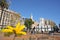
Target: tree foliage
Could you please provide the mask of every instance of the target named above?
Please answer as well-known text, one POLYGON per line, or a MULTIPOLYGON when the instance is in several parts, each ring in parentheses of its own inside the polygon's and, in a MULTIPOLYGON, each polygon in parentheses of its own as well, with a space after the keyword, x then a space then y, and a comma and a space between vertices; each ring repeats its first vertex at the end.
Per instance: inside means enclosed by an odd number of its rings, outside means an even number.
POLYGON ((54 32, 58 32, 59 29, 58 26, 54 26, 54 28, 53 26, 54 32))
POLYGON ((0 6, 3 10, 4 8, 8 9, 8 5, 9 7, 7 0, 0 0, 0 6))
POLYGON ((33 19, 25 19, 25 23, 24 23, 28 30, 29 29, 30 29, 32 24, 35 23, 31 20, 33 19))

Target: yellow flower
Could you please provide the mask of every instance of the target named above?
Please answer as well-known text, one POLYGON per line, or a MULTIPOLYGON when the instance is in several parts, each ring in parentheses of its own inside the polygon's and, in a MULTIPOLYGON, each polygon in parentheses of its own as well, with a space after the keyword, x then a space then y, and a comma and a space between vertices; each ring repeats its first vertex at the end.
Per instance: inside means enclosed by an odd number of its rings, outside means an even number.
POLYGON ((12 32, 17 34, 21 34, 26 35, 26 32, 21 31, 25 28, 25 25, 21 25, 20 22, 17 24, 16 23, 16 27, 8 26, 7 25, 6 29, 2 29, 2 32, 12 32))

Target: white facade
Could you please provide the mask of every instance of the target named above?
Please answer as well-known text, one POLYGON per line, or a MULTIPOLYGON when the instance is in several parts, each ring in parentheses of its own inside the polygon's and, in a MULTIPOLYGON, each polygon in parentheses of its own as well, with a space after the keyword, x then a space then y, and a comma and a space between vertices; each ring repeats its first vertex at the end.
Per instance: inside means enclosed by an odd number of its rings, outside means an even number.
POLYGON ((44 18, 40 18, 40 22, 39 23, 41 26, 45 24, 45 22, 44 18))
POLYGON ((48 32, 53 30, 51 26, 51 24, 50 26, 48 21, 47 20, 45 25, 45 19, 44 18, 40 18, 39 26, 36 28, 39 28, 39 32, 43 31, 44 32, 48 32))
POLYGON ((36 27, 35 28, 35 31, 42 32, 42 31, 45 32, 53 31, 53 27, 55 24, 53 21, 44 19, 45 18, 40 18, 39 22, 37 22, 33 20, 33 16, 31 14, 30 18, 34 21, 34 24, 32 24, 32 28, 36 27))
POLYGON ((0 28, 3 27, 4 28, 8 25, 15 26, 15 23, 16 25, 19 20, 20 22, 20 15, 17 13, 13 11, 4 9, 2 16, 1 18, 1 8, 0 10, 0 28))

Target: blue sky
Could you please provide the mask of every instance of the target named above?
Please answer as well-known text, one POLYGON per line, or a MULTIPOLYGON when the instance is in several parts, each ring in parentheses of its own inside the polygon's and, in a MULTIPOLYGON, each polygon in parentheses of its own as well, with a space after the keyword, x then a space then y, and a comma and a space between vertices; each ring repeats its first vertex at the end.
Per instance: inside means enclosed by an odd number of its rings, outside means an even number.
POLYGON ((47 19, 49 19, 53 21, 58 24, 60 23, 60 0, 11 0, 11 2, 9 8, 11 10, 15 11, 19 13, 24 17, 29 18, 31 14, 33 15, 34 19, 34 20, 39 21, 39 17, 40 19, 41 17, 47 19))

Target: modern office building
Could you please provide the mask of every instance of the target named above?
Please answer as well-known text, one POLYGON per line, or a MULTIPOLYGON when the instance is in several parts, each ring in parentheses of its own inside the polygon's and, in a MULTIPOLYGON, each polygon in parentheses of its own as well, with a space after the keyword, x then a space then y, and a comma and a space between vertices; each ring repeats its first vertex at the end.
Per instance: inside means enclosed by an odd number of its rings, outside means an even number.
POLYGON ((4 28, 8 25, 15 26, 15 23, 16 25, 19 20, 20 22, 20 17, 19 13, 12 11, 8 9, 9 10, 5 9, 4 10, 2 14, 1 13, 2 12, 0 7, 0 29, 2 26, 4 28), (2 16, 1 17, 1 15, 2 15, 2 16))

